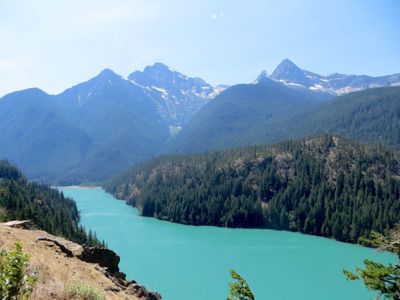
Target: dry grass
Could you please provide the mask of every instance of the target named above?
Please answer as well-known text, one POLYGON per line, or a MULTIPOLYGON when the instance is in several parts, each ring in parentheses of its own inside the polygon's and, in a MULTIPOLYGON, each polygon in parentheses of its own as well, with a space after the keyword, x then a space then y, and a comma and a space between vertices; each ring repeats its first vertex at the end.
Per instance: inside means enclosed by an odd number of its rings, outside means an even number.
POLYGON ((77 281, 70 281, 66 284, 64 292, 64 296, 66 300, 78 299, 91 300, 104 300, 105 298, 103 293, 98 289, 85 282, 77 281))
MULTIPOLYGON (((36 300, 65 299, 64 290, 71 281, 85 282, 92 287, 99 290, 105 297, 105 299, 140 299, 136 297, 128 294, 121 290, 119 292, 117 286, 101 272, 97 269, 95 264, 86 263, 74 257, 67 257, 52 243, 41 241, 36 241, 38 237, 48 236, 55 238, 43 231, 35 230, 24 230, 5 227, 0 224, 0 249, 4 249, 9 250, 13 248, 16 241, 20 241, 22 245, 22 250, 29 254, 29 263, 38 273, 38 280, 34 290, 30 298, 36 300)), ((64 241, 77 251, 80 246, 67 241, 64 241)))

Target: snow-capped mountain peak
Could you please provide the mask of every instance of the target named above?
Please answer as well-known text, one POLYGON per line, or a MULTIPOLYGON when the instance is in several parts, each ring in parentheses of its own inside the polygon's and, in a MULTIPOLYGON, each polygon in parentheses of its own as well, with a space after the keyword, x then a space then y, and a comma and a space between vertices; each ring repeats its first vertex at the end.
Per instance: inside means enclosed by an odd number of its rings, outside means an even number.
POLYGON ((276 68, 273 72, 270 77, 272 80, 280 82, 290 87, 300 87, 318 91, 327 92, 338 95, 369 88, 400 85, 400 74, 396 74, 378 77, 374 77, 362 75, 350 75, 335 73, 325 76, 305 70, 300 68, 288 59, 284 59, 276 68))
POLYGON ((162 63, 155 63, 154 65, 145 67, 143 71, 136 71, 130 74, 128 78, 131 82, 144 88, 148 94, 150 94, 159 107, 159 111, 163 118, 169 122, 172 126, 180 126, 184 124, 205 104, 217 95, 223 90, 219 87, 215 88, 200 78, 187 76, 162 63))

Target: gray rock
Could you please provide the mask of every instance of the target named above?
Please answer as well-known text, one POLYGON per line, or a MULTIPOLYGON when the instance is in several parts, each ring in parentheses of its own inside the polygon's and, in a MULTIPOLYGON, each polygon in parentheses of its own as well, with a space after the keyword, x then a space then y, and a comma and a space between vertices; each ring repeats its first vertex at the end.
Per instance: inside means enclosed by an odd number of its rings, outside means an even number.
POLYGON ((120 258, 115 252, 111 250, 106 248, 90 247, 84 246, 82 253, 78 257, 82 260, 86 262, 95 263, 99 264, 102 267, 107 268, 107 271, 112 274, 119 271, 118 265, 120 260, 120 258))
POLYGON ((1 224, 4 226, 6 226, 12 228, 25 229, 29 230, 33 230, 37 229, 36 225, 30 220, 13 220, 15 221, 11 221, 1 224))

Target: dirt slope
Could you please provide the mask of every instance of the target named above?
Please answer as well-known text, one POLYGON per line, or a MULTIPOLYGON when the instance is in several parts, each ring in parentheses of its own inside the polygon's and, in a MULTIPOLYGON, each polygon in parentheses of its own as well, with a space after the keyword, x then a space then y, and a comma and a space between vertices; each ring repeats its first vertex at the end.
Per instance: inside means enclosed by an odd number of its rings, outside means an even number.
POLYGON ((21 242, 23 251, 29 254, 29 260, 30 268, 37 271, 38 275, 38 281, 32 294, 30 299, 66 299, 64 293, 64 288, 67 283, 71 281, 83 281, 102 291, 106 299, 141 299, 156 300, 161 298, 157 293, 149 292, 143 287, 133 282, 128 282, 123 279, 124 274, 119 272, 112 274, 105 268, 96 263, 90 263, 83 261, 80 257, 84 250, 81 246, 65 239, 51 235, 44 231, 13 228, 0 222, 0 249, 12 250, 16 241, 21 242))

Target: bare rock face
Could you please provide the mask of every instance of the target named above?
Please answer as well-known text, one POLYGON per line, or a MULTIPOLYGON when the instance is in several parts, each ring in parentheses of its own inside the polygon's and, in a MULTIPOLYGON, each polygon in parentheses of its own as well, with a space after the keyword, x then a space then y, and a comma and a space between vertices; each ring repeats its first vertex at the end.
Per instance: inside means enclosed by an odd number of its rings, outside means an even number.
POLYGON ((90 247, 84 246, 82 253, 77 257, 85 262, 96 263, 100 266, 106 268, 107 271, 112 274, 118 272, 119 272, 120 274, 118 264, 119 266, 120 258, 114 251, 106 248, 90 247))
POLYGON ((37 229, 37 226, 30 220, 13 220, 15 221, 11 221, 4 223, 1 224, 4 226, 6 226, 12 228, 25 229, 29 230, 33 230, 37 229))
POLYGON ((155 292, 148 291, 144 286, 138 284, 134 281, 127 281, 125 273, 119 271, 119 266, 120 257, 113 251, 109 249, 104 248, 92 247, 83 246, 83 252, 77 257, 86 262, 99 264, 98 265, 103 268, 103 273, 114 282, 115 285, 124 290, 129 294, 148 300, 158 300, 162 299, 160 294, 155 292))

